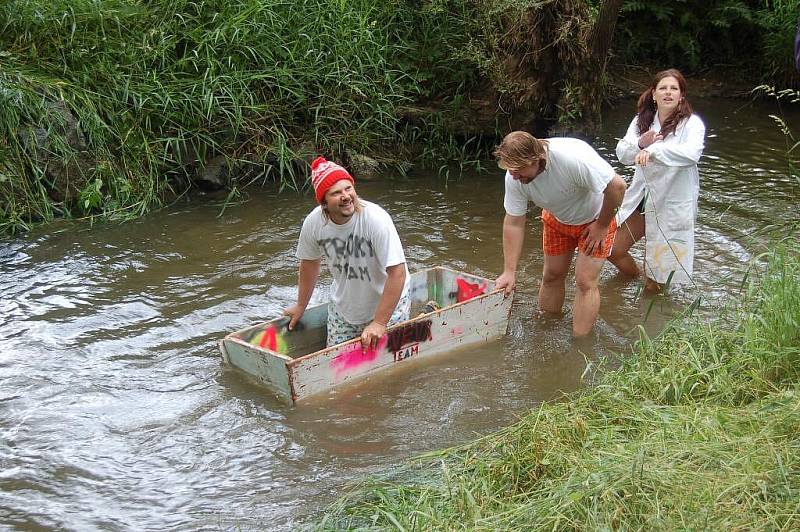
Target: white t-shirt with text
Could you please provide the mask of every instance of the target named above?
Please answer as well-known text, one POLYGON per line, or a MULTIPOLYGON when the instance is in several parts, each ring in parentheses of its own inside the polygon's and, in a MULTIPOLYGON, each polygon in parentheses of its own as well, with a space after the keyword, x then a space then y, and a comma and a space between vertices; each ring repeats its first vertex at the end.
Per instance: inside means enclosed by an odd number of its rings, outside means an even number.
MULTIPOLYGON (((368 201, 360 200, 364 208, 360 213, 356 212, 346 224, 339 225, 324 217, 320 205, 305 218, 300 235, 296 255, 300 260, 318 260, 324 256, 327 268, 332 276, 331 299, 339 312, 350 324, 363 324, 372 321, 387 279, 386 267, 406 263, 400 238, 389 214, 379 206, 368 201)), ((406 280, 402 295, 408 294, 409 275, 406 267, 406 280)))
POLYGON ((529 200, 550 212, 561 222, 570 225, 578 225, 588 223, 596 219, 600 212, 604 197, 603 192, 616 173, 613 167, 607 162, 587 143, 578 139, 557 137, 548 139, 546 166, 544 171, 527 185, 515 180, 507 171, 505 177, 505 187, 504 208, 509 215, 522 216, 527 213, 529 200))

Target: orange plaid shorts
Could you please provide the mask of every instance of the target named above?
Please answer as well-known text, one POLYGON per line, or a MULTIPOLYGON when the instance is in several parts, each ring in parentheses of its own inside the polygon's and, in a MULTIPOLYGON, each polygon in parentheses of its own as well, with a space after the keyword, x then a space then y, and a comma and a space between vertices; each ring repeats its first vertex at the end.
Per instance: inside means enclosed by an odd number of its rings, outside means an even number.
MULTIPOLYGON (((542 209, 543 231, 543 249, 546 256, 557 256, 572 252, 576 247, 586 255, 586 238, 582 237, 582 232, 593 222, 577 225, 570 225, 559 222, 549 211, 542 209)), ((616 218, 612 218, 607 235, 603 242, 602 250, 595 250, 591 256, 595 258, 607 258, 610 254, 617 230, 616 218)))

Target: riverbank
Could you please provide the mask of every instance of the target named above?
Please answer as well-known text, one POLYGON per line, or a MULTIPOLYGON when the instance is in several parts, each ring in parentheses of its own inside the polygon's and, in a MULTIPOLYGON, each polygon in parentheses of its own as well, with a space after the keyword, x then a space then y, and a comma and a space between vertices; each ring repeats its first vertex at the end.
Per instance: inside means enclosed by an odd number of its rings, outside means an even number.
MULTIPOLYGON (((688 93, 690 97, 711 98, 753 99, 755 96, 753 91, 757 84, 755 80, 748 80, 733 75, 725 68, 720 67, 710 69, 704 72, 687 75, 688 93)), ((649 86, 656 72, 670 67, 670 65, 650 66, 618 64, 613 66, 609 74, 610 92, 612 96, 611 100, 637 98, 649 86)))
POLYGON ((473 529, 500 530, 561 529, 763 529, 790 530, 800 525, 800 385, 800 256, 794 236, 768 255, 763 271, 753 271, 741 294, 711 324, 695 318, 670 326, 654 339, 642 334, 632 353, 623 357, 621 369, 602 374, 592 386, 555 402, 545 403, 508 428, 465 445, 421 457, 405 469, 359 485, 321 517, 317 528, 328 530, 348 528, 434 530, 473 529))

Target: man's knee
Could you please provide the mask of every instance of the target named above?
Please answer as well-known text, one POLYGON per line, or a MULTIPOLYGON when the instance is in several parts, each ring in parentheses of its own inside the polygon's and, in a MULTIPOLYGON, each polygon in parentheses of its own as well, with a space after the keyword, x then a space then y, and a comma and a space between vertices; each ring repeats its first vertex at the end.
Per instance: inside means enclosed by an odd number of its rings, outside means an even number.
POLYGON ((598 280, 596 277, 584 276, 576 276, 576 289, 584 293, 589 292, 598 288, 598 280))
POLYGON ((590 267, 577 267, 575 278, 576 289, 584 293, 597 289, 599 284, 600 268, 597 268, 593 263, 590 267))
POLYGON ((565 271, 563 272, 544 269, 541 282, 548 285, 553 284, 562 284, 566 281, 567 272, 565 271))

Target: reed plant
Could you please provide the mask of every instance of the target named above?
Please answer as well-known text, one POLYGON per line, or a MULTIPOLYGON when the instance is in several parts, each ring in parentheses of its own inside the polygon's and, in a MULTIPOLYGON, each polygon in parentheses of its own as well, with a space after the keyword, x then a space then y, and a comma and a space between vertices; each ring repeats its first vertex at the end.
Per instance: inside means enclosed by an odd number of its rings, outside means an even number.
POLYGON ((392 476, 371 479, 356 486, 321 517, 317 529, 478 530, 688 530, 795 530, 800 524, 800 263, 795 236, 759 260, 760 265, 744 284, 739 302, 728 307, 709 323, 699 316, 670 326, 654 339, 641 332, 632 354, 623 357, 621 368, 601 373, 594 384, 559 401, 543 404, 512 426, 462 446, 424 456, 392 476))

